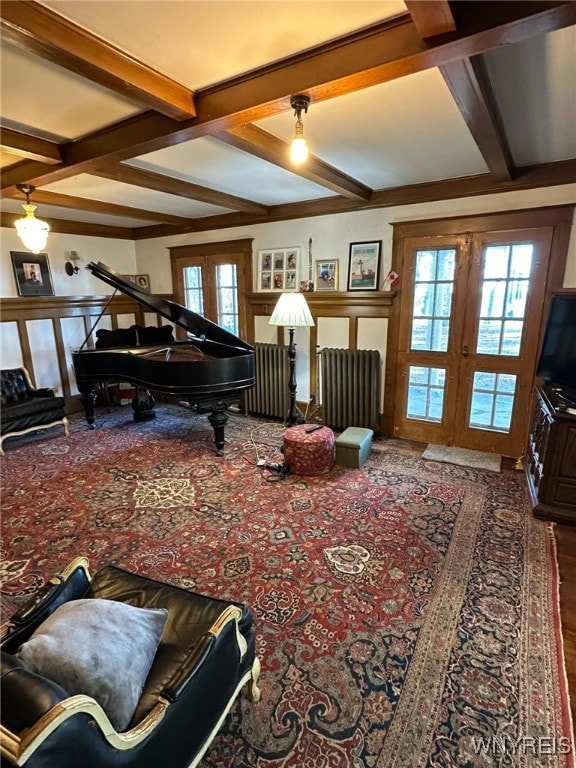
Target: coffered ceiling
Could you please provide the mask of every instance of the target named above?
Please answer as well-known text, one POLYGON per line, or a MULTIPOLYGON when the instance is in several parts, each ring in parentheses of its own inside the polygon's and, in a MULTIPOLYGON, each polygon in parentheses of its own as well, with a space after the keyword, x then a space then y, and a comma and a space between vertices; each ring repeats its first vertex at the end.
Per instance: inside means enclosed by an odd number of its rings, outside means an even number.
POLYGON ((447 0, 315 1, 238 0, 3 0, 0 6, 1 25, 2 226, 12 226, 25 198, 16 185, 31 183, 38 216, 49 221, 53 231, 135 239, 526 188, 576 183, 576 2, 451 2, 447 0), (312 98, 303 122, 311 155, 304 166, 293 166, 287 156, 295 120, 289 97, 302 93, 312 98))

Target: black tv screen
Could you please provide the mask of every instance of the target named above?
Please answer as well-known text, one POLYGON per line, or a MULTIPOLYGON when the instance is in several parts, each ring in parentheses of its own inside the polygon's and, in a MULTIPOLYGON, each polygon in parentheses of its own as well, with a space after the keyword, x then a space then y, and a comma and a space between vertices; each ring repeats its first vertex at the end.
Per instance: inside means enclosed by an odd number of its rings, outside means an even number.
POLYGON ((576 296, 555 296, 552 301, 541 352, 536 374, 551 385, 564 386, 576 390, 576 296))

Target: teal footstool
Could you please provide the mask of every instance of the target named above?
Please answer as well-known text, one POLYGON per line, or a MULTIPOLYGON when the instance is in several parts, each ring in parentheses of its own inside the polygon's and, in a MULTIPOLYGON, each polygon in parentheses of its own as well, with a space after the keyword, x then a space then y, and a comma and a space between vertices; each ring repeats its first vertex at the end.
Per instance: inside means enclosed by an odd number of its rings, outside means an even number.
POLYGON ((359 468, 366 460, 370 454, 373 435, 373 430, 367 428, 349 427, 335 439, 336 457, 336 464, 349 467, 359 468))

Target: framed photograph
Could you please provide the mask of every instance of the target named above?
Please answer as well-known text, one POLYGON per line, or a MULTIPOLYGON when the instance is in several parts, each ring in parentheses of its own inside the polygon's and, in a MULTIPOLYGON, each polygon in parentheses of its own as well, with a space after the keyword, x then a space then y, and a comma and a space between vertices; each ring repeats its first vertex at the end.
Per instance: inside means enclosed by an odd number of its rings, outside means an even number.
POLYGON ((123 278, 131 281, 132 282, 136 281, 135 280, 135 275, 129 275, 125 274, 121 276, 123 277, 123 278))
POLYGON ((338 288, 338 262, 333 260, 321 260, 315 261, 314 280, 314 289, 317 291, 336 291, 338 288))
POLYGON ((348 291, 373 290, 378 290, 379 279, 382 241, 369 241, 365 242, 350 243, 349 265, 348 272, 348 291))
POLYGON ((150 289, 150 284, 149 275, 145 274, 139 274, 134 276, 133 280, 138 286, 145 289, 149 291, 150 289))
POLYGON ((20 296, 53 296, 54 292, 47 253, 34 254, 29 252, 20 252, 10 251, 18 292, 20 296))
POLYGON ((298 274, 300 251, 300 247, 292 247, 288 248, 273 248, 258 251, 257 278, 257 290, 266 291, 280 291, 296 289, 298 285, 298 274))

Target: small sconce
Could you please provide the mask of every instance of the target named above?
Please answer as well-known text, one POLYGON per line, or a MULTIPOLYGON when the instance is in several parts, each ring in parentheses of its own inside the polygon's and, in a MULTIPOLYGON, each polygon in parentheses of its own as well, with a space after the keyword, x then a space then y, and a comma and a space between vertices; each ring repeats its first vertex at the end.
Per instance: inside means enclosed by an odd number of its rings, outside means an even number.
POLYGON ((69 260, 65 262, 64 268, 67 275, 70 276, 76 275, 79 271, 79 266, 78 268, 77 263, 80 259, 77 251, 73 250, 74 251, 70 251, 70 255, 69 260))

